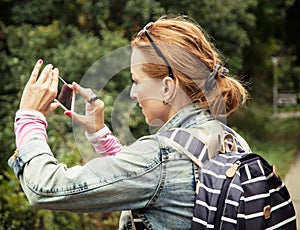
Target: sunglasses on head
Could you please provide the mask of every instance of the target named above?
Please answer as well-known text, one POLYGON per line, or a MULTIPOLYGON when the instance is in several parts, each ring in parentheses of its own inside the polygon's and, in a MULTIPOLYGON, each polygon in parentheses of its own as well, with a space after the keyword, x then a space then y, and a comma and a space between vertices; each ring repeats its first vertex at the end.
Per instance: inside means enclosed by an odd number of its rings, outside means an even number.
POLYGON ((172 69, 170 64, 166 58, 158 47, 153 40, 149 34, 147 30, 151 27, 153 26, 153 22, 150 22, 137 34, 137 38, 141 37, 144 33, 151 44, 153 48, 159 57, 161 57, 165 63, 168 69, 168 76, 174 79, 174 77, 172 69))

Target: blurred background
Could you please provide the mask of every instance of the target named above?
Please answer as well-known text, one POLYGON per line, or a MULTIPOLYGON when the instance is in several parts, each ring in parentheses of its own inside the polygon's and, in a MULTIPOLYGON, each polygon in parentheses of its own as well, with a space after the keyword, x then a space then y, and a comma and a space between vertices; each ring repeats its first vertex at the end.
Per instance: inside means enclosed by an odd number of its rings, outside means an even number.
MULTIPOLYGON (((79 82, 91 65, 104 55, 116 49, 130 44, 130 39, 146 24, 165 14, 187 14, 200 24, 208 33, 218 49, 221 51, 227 67, 231 73, 246 82, 251 97, 247 104, 229 117, 228 124, 240 132, 248 141, 254 151, 259 152, 278 167, 279 174, 283 177, 288 171, 300 146, 300 28, 300 0, 183 0, 179 1, 167 0, 78 0, 71 1, 57 0, 41 1, 37 0, 0 0, 0 155, 0 230, 25 229, 63 229, 67 230, 80 229, 117 229, 119 212, 86 214, 63 213, 44 210, 37 210, 31 207, 24 195, 18 181, 7 164, 8 159, 14 151, 15 147, 13 128, 14 117, 20 100, 21 94, 36 61, 41 58, 46 62, 59 67, 62 77, 69 82, 75 81, 79 82)), ((49 143, 58 159, 70 166, 84 163, 74 141, 72 130, 72 122, 64 115, 62 110, 57 110, 47 118, 49 143)), ((106 123, 110 127, 113 103, 121 92, 130 85, 130 71, 121 72, 111 79, 101 92, 101 97, 106 103, 106 123)), ((134 108, 130 113, 130 129, 137 138, 150 132, 138 108, 134 108)), ((122 141, 126 144, 126 138, 121 136, 122 141)))

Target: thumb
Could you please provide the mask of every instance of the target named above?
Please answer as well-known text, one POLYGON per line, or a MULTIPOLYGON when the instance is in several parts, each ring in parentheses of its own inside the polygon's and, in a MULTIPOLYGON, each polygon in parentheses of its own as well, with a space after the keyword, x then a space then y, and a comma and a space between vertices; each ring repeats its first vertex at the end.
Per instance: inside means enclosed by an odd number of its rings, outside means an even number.
POLYGON ((51 112, 55 110, 60 106, 59 103, 58 103, 54 101, 54 102, 51 103, 49 109, 50 113, 51 112))
POLYGON ((64 114, 69 117, 73 119, 75 121, 81 123, 83 123, 84 117, 83 115, 80 115, 73 111, 67 110, 69 111, 65 111, 64 114))
POLYGON ((52 102, 49 106, 47 110, 45 111, 44 115, 47 115, 57 109, 60 105, 56 102, 52 102))
POLYGON ((64 114, 69 117, 73 119, 75 121, 79 123, 84 126, 87 132, 90 133, 94 133, 98 131, 100 129, 104 127, 102 127, 97 129, 95 123, 90 121, 89 120, 86 116, 78 114, 74 112, 69 111, 65 111, 64 114))

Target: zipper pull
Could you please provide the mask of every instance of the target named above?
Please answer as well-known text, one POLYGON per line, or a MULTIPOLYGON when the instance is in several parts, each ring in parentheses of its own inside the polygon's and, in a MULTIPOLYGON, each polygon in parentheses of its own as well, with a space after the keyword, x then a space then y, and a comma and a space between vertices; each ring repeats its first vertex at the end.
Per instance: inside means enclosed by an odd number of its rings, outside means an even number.
POLYGON ((201 181, 197 180, 196 185, 196 194, 198 194, 200 190, 200 182, 201 181))
POLYGON ((238 161, 236 162, 229 168, 228 169, 226 172, 226 176, 230 178, 234 177, 235 174, 241 164, 241 163, 242 162, 238 161))

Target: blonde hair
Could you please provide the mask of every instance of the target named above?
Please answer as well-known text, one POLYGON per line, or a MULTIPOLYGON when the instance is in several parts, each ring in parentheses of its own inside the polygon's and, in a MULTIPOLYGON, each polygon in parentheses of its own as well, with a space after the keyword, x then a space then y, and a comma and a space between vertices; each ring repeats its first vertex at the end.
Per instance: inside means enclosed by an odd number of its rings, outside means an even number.
MULTIPOLYGON (((248 97, 247 91, 242 84, 238 80, 228 76, 223 76, 221 68, 217 70, 215 79, 219 93, 211 93, 205 92, 205 83, 213 70, 216 64, 223 65, 218 51, 210 41, 208 36, 203 29, 189 18, 185 16, 175 16, 177 17, 164 16, 156 21, 147 30, 154 42, 159 48, 170 64, 174 75, 180 86, 188 96, 193 103, 200 102, 202 107, 208 107, 214 110, 216 115, 220 115, 219 106, 220 108, 220 95, 227 113, 229 114, 241 105, 244 104, 248 97)), ((144 33, 139 33, 131 42, 132 47, 140 49, 150 58, 159 59, 157 54, 151 45, 144 33)), ((154 78, 163 78, 167 75, 168 71, 165 63, 151 62, 143 64, 144 71, 154 78)))

